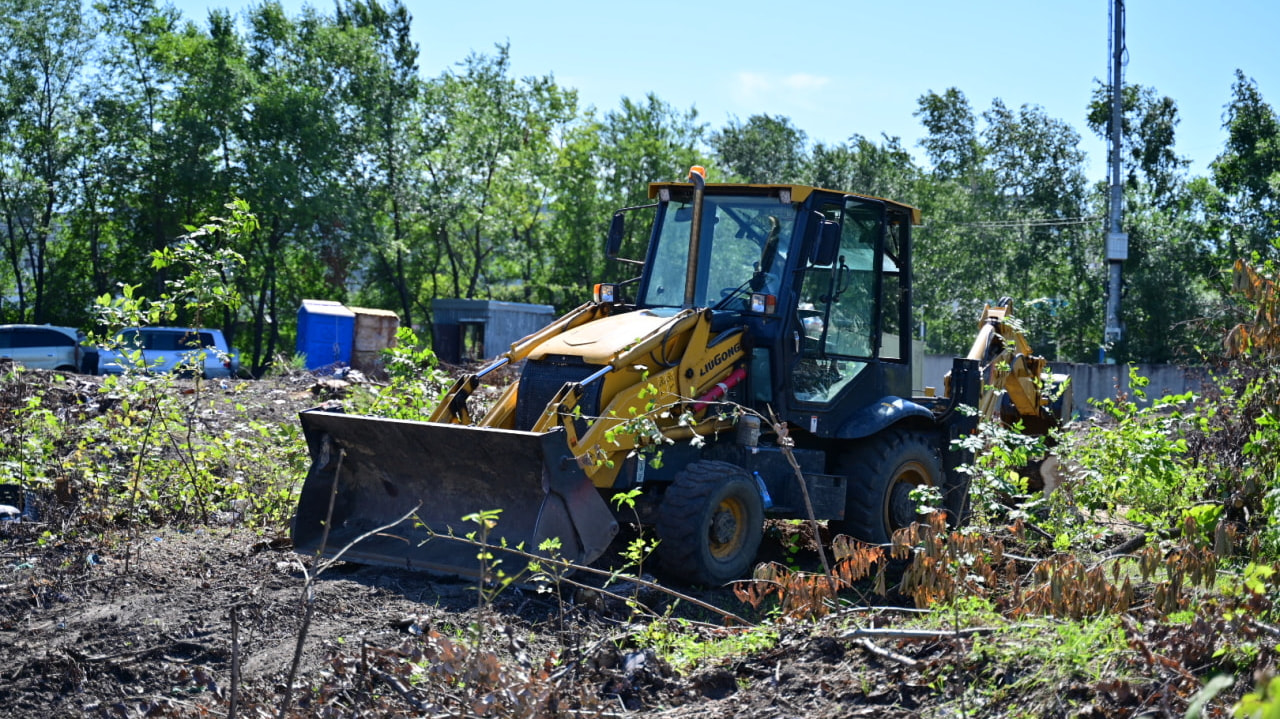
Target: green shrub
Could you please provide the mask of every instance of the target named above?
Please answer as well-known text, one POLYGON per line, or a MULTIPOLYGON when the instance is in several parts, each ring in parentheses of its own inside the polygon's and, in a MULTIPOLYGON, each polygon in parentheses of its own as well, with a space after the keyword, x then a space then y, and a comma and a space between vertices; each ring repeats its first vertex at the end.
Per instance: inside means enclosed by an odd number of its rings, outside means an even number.
POLYGON ((413 330, 407 327, 398 328, 395 345, 382 351, 382 359, 389 381, 384 385, 360 385, 353 399, 356 413, 365 415, 408 420, 426 420, 437 405, 449 379, 448 375, 439 368, 438 359, 430 347, 420 342, 413 330))
POLYGON ((1188 510, 1204 497, 1207 483, 1205 470, 1189 461, 1187 434, 1201 425, 1196 410, 1197 397, 1191 393, 1162 397, 1143 407, 1138 402, 1147 398, 1143 389, 1149 381, 1130 367, 1130 395, 1093 402, 1102 418, 1063 435, 1056 451, 1067 469, 1060 492, 1055 494, 1054 506, 1060 509, 1079 508, 1095 516, 1099 513, 1157 531, 1179 528, 1188 510))

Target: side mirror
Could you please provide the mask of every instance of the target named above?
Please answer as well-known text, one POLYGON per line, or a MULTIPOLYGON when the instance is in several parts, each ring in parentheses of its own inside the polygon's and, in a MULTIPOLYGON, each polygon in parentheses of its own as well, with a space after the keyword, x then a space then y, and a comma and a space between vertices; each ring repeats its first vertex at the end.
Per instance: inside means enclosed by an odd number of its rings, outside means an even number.
POLYGON ((612 218, 606 242, 605 252, 606 258, 611 260, 617 258, 624 235, 625 227, 625 220, 622 212, 616 212, 612 218))
POLYGON ((816 223, 815 237, 812 243, 809 260, 811 265, 817 266, 832 265, 835 261, 839 250, 840 238, 840 226, 838 222, 822 219, 816 223))

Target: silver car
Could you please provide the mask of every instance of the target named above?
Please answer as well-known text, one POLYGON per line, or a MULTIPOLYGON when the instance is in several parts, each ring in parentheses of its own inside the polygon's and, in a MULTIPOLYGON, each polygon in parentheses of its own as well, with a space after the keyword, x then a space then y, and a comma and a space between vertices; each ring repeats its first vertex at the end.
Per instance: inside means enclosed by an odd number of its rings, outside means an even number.
POLYGON ((72 372, 81 372, 82 354, 80 345, 81 337, 76 329, 51 325, 9 324, 0 326, 0 359, 10 359, 28 368, 72 372))

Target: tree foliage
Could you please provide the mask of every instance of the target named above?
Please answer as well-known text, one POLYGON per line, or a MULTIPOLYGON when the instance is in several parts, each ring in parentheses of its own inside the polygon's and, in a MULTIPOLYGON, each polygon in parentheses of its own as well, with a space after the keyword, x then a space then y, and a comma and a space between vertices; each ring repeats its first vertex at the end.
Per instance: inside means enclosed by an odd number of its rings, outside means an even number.
POLYGON ((1228 136, 1224 149, 1211 166, 1212 180, 1221 194, 1214 198, 1214 209, 1222 211, 1223 221, 1216 228, 1225 236, 1228 259, 1255 252, 1269 257, 1275 250, 1271 243, 1280 232, 1280 120, 1275 111, 1262 97, 1255 82, 1237 70, 1231 101, 1226 108, 1224 123, 1228 136))
MULTIPOLYGON (((220 9, 190 20, 156 0, 101 0, 90 8, 69 0, 0 0, 0 320, 85 324, 93 298, 133 284, 148 292, 164 286, 169 270, 148 261, 234 198, 244 198, 262 223, 234 240, 246 263, 229 282, 244 304, 215 318, 246 352, 246 364, 261 370, 292 346, 293 313, 302 297, 319 297, 394 308, 406 323, 429 330, 431 301, 439 297, 493 298, 576 306, 592 281, 627 279, 635 268, 605 261, 600 250, 613 209, 647 203, 648 182, 684 179, 691 164, 707 165, 713 181, 794 182, 891 198, 921 207, 926 225, 915 229, 916 321, 934 352, 963 352, 983 303, 1013 295, 1036 348, 1060 359, 1091 360, 1101 340, 1104 287, 1102 186, 1088 183, 1078 131, 1034 105, 1010 106, 997 99, 979 113, 958 87, 921 95, 916 114, 925 131, 921 162, 894 136, 814 142, 786 116, 758 114, 714 128, 652 93, 606 108, 586 107, 552 76, 516 77, 508 44, 472 55, 433 77, 423 74, 411 35, 414 19, 400 0, 339 0, 328 12, 306 7, 295 15, 269 0, 235 17, 220 9)), ((1229 323, 1225 268, 1239 256, 1273 257, 1280 213, 1280 121, 1253 81, 1239 72, 1223 120, 1229 136, 1208 177, 1188 177, 1187 161, 1176 153, 1177 105, 1151 87, 1125 87, 1126 230, 1131 235, 1124 301, 1125 341, 1111 352, 1120 359, 1177 360, 1196 357, 1208 325, 1229 323)), ((1107 133, 1106 88, 1100 86, 1083 118, 1090 130, 1107 133)), ((623 256, 643 254, 647 227, 635 214, 623 256)))

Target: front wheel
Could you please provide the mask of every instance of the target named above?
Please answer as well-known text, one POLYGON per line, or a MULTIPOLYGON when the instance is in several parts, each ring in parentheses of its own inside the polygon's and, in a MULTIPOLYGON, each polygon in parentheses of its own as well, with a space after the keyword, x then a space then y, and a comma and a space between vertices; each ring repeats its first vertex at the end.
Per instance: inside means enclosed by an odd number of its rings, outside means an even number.
POLYGON ((859 442, 859 447, 841 457, 840 470, 847 478, 845 519, 831 522, 832 530, 875 544, 887 544, 894 532, 919 520, 918 503, 911 495, 917 487, 937 487, 944 491, 943 503, 953 525, 962 516, 967 496, 967 487, 946 487, 940 459, 929 434, 906 430, 891 430, 859 442))
POLYGON ((698 461, 679 472, 663 498, 656 524, 658 557, 666 573, 692 584, 718 586, 742 576, 754 562, 763 535, 763 504, 755 483, 741 467, 726 462, 698 461))

